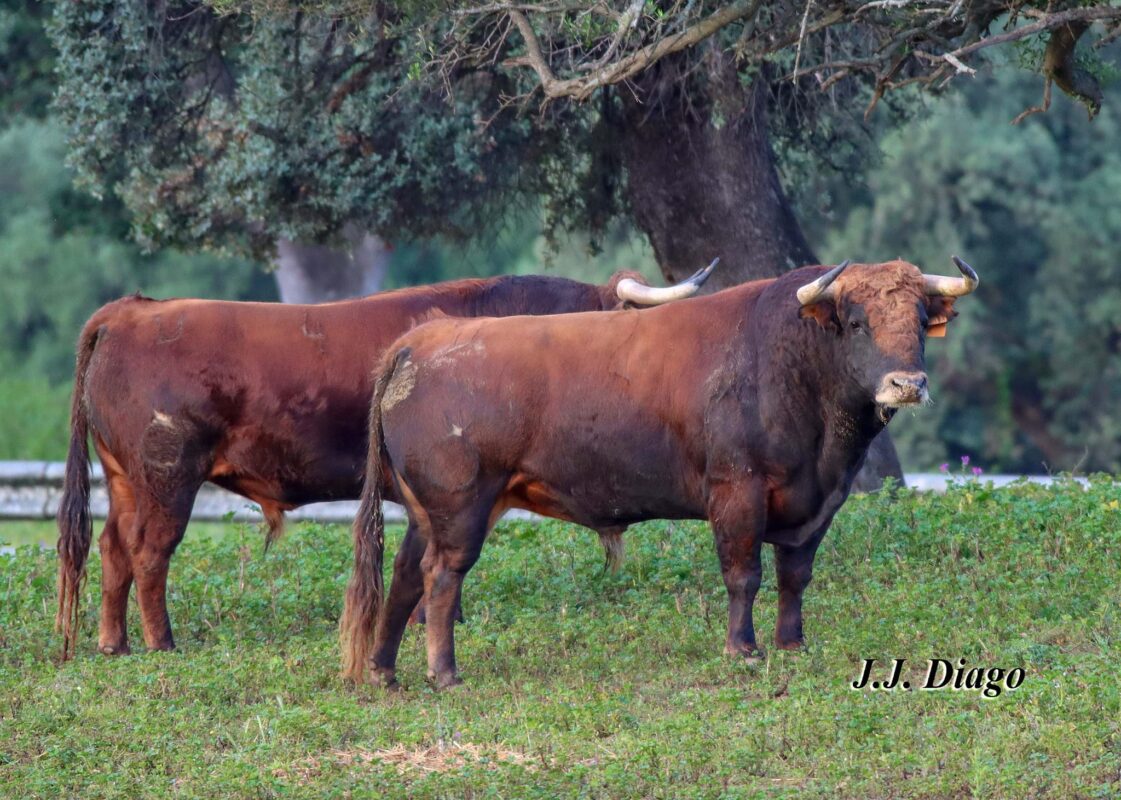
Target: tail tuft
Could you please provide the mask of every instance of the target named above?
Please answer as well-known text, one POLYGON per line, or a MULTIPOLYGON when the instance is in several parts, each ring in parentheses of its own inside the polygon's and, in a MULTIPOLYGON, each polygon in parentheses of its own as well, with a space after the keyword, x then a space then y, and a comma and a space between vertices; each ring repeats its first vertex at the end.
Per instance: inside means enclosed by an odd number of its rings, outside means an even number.
POLYGON ((625 546, 623 537, 624 527, 597 531, 605 556, 605 569, 613 573, 618 571, 625 559, 625 546))
POLYGON ((399 362, 408 357, 406 349, 389 356, 375 383, 369 418, 369 446, 364 484, 360 505, 353 527, 354 551, 354 568, 347 588, 343 613, 340 619, 340 642, 342 657, 342 677, 359 683, 364 677, 372 648, 375 626, 383 596, 384 522, 382 508, 382 487, 387 478, 383 471, 385 456, 382 426, 382 402, 388 385, 399 362))
POLYGON ((74 656, 80 607, 79 599, 85 576, 85 570, 92 539, 92 520, 90 512, 90 466, 88 446, 89 421, 85 401, 86 377, 100 329, 87 327, 80 336, 76 359, 75 379, 71 408, 71 434, 66 464, 63 492, 56 518, 60 534, 57 546, 59 563, 58 600, 55 628, 63 633, 62 661, 74 656))
POLYGON ((272 545, 281 538, 285 530, 285 519, 284 512, 274 505, 270 504, 262 504, 262 513, 264 517, 265 525, 265 543, 264 550, 267 553, 272 545))

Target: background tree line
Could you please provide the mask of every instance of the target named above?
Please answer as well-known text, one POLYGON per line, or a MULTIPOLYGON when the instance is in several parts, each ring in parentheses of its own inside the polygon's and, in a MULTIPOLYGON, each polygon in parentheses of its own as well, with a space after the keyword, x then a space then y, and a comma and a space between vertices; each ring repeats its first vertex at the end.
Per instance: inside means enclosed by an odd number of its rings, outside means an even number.
MULTIPOLYGON (((1008 122, 1038 101, 1051 28, 1002 51, 938 96, 852 77, 821 90, 835 67, 783 81, 846 40, 803 38, 748 70, 722 60, 735 41, 667 58, 631 79, 644 103, 617 89, 599 88, 587 103, 541 103, 533 70, 484 69, 470 59, 492 46, 496 21, 464 24, 423 4, 305 11, 279 3, 213 8, 194 3, 50 4, 6 1, 0 4, 0 276, 6 300, 1 307, 0 458, 60 456, 73 340, 81 323, 98 304, 125 293, 277 299, 277 246, 294 244, 296 265, 312 276, 329 274, 322 260, 370 238, 381 247, 374 279, 387 287, 472 275, 549 270, 591 280, 624 265, 673 278, 720 254, 730 283, 817 260, 908 258, 930 271, 945 271, 951 251, 963 255, 981 271, 982 287, 950 337, 929 347, 936 405, 892 426, 905 466, 924 470, 968 452, 992 470, 1121 470, 1121 423, 1109 400, 1117 396, 1121 226, 1118 88, 1110 82, 1116 44, 1078 55, 1091 87, 1012 128, 1008 122), (410 39, 418 18, 428 21, 427 38, 410 39), (1101 110, 1089 124, 1085 107, 1101 110)), ((655 26, 624 38, 616 25, 582 31, 531 18, 555 65, 563 47, 606 65, 659 40, 655 26)), ((507 25, 504 57, 524 58, 524 42, 507 25)), ((926 77, 917 68, 897 68, 896 79, 926 77)))

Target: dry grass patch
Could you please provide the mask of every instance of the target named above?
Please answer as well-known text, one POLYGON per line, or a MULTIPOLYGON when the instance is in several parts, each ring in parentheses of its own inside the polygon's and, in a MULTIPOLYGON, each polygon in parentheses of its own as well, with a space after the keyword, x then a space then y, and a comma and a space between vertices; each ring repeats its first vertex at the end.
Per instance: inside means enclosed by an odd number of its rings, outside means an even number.
POLYGON ((356 749, 332 750, 328 756, 308 758, 289 769, 274 769, 274 776, 283 780, 295 779, 302 783, 309 781, 322 773, 325 767, 361 767, 376 764, 394 765, 399 774, 420 773, 442 773, 459 770, 471 766, 494 769, 513 764, 533 771, 539 765, 532 757, 520 751, 500 745, 480 745, 458 742, 441 741, 430 747, 411 748, 403 746, 374 750, 356 749))

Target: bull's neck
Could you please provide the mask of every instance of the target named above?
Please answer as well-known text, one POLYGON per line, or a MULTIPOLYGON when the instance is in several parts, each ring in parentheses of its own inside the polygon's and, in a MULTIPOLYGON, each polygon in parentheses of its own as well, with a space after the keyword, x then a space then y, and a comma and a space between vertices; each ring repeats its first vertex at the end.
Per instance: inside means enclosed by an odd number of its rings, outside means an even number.
POLYGON ((601 287, 560 277, 531 275, 527 276, 504 276, 480 282, 480 287, 473 297, 471 311, 474 316, 490 316, 499 317, 523 315, 540 315, 600 310, 604 308, 601 287))
POLYGON ((848 377, 833 333, 821 330, 814 321, 799 319, 781 327, 782 340, 777 342, 772 352, 777 356, 770 364, 773 374, 788 376, 785 408, 798 417, 799 425, 820 444, 823 453, 863 453, 873 439, 886 426, 874 402, 848 377))

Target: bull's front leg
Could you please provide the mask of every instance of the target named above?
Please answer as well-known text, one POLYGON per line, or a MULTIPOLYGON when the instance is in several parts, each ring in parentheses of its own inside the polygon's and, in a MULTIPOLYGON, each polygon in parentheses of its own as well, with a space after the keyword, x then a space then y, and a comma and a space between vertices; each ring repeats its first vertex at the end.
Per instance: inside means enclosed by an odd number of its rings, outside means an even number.
POLYGON ((809 542, 797 547, 782 545, 775 545, 775 563, 778 588, 778 615, 774 642, 778 648, 792 650, 800 648, 804 642, 803 633, 802 598, 805 589, 812 579, 812 568, 816 552, 826 529, 822 529, 809 542))
POLYGON ((709 518, 713 531, 724 582, 729 596, 729 616, 725 653, 741 655, 751 661, 762 655, 756 642, 752 613, 753 605, 761 580, 761 548, 765 523, 765 501, 761 483, 756 481, 709 487, 709 518))

